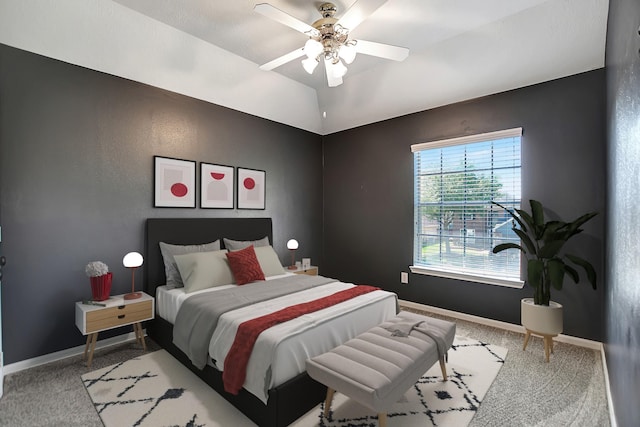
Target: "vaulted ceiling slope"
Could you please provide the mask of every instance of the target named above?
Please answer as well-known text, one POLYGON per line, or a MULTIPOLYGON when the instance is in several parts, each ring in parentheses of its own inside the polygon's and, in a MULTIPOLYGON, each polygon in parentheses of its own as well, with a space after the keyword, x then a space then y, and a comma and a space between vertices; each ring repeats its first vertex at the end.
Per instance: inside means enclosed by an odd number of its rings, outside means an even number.
MULTIPOLYGON (((323 135, 406 114, 571 75, 603 67, 608 7, 608 0, 455 0, 388 0, 350 34, 355 38, 410 48, 409 57, 401 63, 359 54, 349 68, 341 86, 329 88, 320 66, 311 77, 303 71, 299 59, 270 71, 261 71, 258 66, 302 46, 306 40, 303 34, 256 13, 253 8, 258 1, 175 0, 0 0, 0 43, 176 92, 323 135)), ((308 24, 319 18, 317 1, 271 0, 271 4, 308 24)), ((355 0, 335 0, 339 18, 355 0)))

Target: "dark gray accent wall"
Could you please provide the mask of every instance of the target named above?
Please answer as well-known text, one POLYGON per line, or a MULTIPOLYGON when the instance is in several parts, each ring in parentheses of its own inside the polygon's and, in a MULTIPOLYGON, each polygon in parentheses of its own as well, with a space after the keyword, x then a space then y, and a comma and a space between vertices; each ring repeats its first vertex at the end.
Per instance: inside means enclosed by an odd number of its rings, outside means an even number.
MULTIPOLYGON (((301 243, 297 258, 305 256, 322 265, 322 138, 318 135, 152 87, 0 45, 0 211, 2 219, 3 253, 8 259, 2 283, 2 317, 5 363, 8 364, 84 344, 84 339, 74 324, 74 303, 91 297, 89 281, 84 272, 85 263, 94 260, 105 261, 114 273, 112 294, 125 293, 131 288, 131 275, 122 265, 122 256, 130 251, 143 251, 144 220, 150 217, 273 217, 274 246, 284 264, 290 260, 286 240, 293 237, 301 243), (153 208, 153 155, 265 170, 267 186, 265 211, 153 208)), ((138 290, 143 286, 141 269, 137 274, 138 290)), ((128 330, 117 330, 100 337, 124 333, 128 330)))
POLYGON ((638 252, 640 254, 640 229, 638 218, 640 211, 640 17, 640 3, 636 0, 610 0, 606 55, 607 79, 608 154, 608 210, 606 256, 608 290, 605 307, 605 351, 616 418, 619 426, 637 426, 640 419, 640 408, 637 403, 640 386, 640 288, 638 252))
POLYGON ((474 315, 519 324, 520 299, 532 295, 528 287, 521 290, 414 274, 410 274, 409 284, 400 285, 400 272, 409 270, 413 254, 413 155, 410 150, 411 144, 518 127, 523 127, 522 150, 522 200, 537 199, 550 209, 546 214, 570 220, 588 211, 597 211, 601 214, 585 226, 585 231, 568 248, 594 263, 600 280, 598 291, 593 291, 585 280, 578 285, 567 282, 562 293, 552 294, 553 299, 565 305, 565 334, 596 340, 602 340, 603 297, 606 286, 603 279, 603 257, 605 210, 605 71, 601 69, 595 71, 401 117, 325 136, 324 141, 324 273, 348 281, 378 285, 395 292, 403 299, 474 315))

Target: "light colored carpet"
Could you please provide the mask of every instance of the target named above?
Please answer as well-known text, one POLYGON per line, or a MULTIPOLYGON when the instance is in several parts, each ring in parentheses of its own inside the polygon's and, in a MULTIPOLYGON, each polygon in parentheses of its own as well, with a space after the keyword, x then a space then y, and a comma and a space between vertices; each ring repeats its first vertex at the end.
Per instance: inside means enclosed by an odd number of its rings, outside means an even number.
MULTIPOLYGON (((508 349, 508 357, 469 426, 555 426, 605 427, 610 426, 602 363, 599 351, 558 343, 549 363, 545 363, 542 340, 533 337, 526 351, 522 351, 523 335, 466 321, 448 318, 457 324, 456 333, 461 336, 473 337, 508 349)), ((102 423, 80 378, 82 374, 142 355, 143 351, 133 342, 96 350, 92 368, 87 368, 79 355, 5 376, 4 395, 0 400, 0 427, 37 427, 66 426, 101 427, 102 423)), ((159 349, 158 345, 147 338, 149 352, 159 349)))

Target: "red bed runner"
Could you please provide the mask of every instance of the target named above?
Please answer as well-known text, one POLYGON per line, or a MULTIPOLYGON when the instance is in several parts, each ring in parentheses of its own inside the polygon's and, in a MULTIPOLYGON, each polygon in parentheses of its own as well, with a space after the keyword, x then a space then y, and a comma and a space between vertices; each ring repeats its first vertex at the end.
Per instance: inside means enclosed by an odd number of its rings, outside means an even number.
POLYGON ((291 306, 263 316, 243 322, 239 326, 233 344, 224 361, 223 378, 225 391, 235 395, 240 391, 246 378, 246 368, 255 343, 261 332, 277 324, 291 320, 305 314, 314 312, 331 306, 355 297, 380 289, 376 287, 365 285, 360 285, 311 301, 291 306))

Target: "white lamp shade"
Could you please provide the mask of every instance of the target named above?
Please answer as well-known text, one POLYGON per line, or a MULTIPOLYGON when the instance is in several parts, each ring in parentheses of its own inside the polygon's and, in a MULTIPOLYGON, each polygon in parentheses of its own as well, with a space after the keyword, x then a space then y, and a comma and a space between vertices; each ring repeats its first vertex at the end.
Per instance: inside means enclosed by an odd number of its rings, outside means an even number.
POLYGON ((345 45, 340 48, 339 55, 347 64, 351 64, 354 60, 356 56, 356 51, 355 46, 349 45, 345 45))
POLYGON ((324 49, 322 44, 318 41, 313 39, 310 39, 305 43, 304 50, 305 53, 309 59, 315 59, 323 50, 324 49))
POLYGON ((123 265, 128 268, 133 268, 141 266, 143 263, 143 257, 140 253, 136 252, 130 252, 125 255, 123 259, 123 265))
POLYGON ((303 66, 303 67, 308 74, 313 74, 314 71, 318 64, 318 61, 314 58, 307 58, 301 61, 303 66))
POLYGON ((297 240, 293 239, 290 239, 287 243, 287 248, 291 250, 295 250, 298 249, 298 245, 299 247, 297 240))

